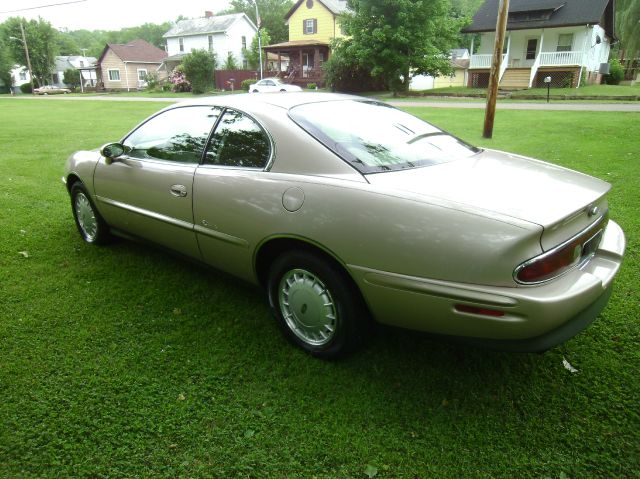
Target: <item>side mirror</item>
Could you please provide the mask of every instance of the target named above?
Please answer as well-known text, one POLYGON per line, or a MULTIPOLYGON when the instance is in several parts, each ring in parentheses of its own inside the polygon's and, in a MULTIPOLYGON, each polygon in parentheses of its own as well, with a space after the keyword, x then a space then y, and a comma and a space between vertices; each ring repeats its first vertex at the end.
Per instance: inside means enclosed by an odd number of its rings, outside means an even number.
POLYGON ((110 143, 103 146, 100 150, 101 155, 107 159, 112 161, 122 156, 125 152, 125 148, 122 144, 118 143, 110 143))

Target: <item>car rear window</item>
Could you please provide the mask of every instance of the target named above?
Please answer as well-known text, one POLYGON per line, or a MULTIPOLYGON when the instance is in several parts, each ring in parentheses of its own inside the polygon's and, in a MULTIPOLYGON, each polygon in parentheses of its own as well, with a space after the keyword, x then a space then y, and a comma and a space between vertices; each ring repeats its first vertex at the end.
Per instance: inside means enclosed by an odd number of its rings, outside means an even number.
POLYGON ((380 102, 363 100, 342 100, 336 101, 304 104, 292 108, 289 113, 292 120, 363 174, 430 166, 473 156, 480 150, 422 120, 395 108, 380 102))

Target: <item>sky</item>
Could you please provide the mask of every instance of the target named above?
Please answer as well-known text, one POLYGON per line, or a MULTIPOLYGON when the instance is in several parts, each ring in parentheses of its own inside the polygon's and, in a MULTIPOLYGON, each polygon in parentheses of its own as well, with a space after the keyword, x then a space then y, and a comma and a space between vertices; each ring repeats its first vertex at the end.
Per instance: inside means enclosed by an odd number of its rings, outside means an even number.
POLYGON ((175 21, 179 15, 189 18, 203 17, 206 10, 218 12, 228 7, 229 0, 186 0, 177 2, 169 0, 85 0, 80 2, 53 6, 45 8, 42 6, 75 1, 73 0, 21 0, 17 2, 4 1, 0 2, 0 23, 13 16, 19 16, 29 19, 37 19, 39 16, 48 21, 56 28, 74 30, 84 29, 91 30, 118 30, 125 27, 137 26, 146 23, 161 23, 165 21, 175 21), (30 10, 23 9, 38 7, 30 10))

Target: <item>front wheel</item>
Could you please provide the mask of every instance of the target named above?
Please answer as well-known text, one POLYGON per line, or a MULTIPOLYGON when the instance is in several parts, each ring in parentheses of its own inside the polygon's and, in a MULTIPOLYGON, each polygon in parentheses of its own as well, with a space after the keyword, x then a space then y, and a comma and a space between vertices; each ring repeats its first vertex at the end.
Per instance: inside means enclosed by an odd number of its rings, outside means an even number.
POLYGON ((255 93, 259 93, 259 90, 255 89, 251 92, 255 93))
POLYGON ((269 303, 279 325, 288 339, 296 345, 315 356, 327 359, 339 357, 352 350, 360 343, 368 325, 368 315, 360 294, 348 276, 338 265, 315 254, 304 251, 292 251, 281 256, 275 260, 270 270, 268 286, 269 303))
POLYGON ((95 207, 84 185, 80 182, 76 182, 71 187, 70 192, 74 219, 79 232, 84 241, 91 244, 104 244, 109 238, 109 228, 95 207))

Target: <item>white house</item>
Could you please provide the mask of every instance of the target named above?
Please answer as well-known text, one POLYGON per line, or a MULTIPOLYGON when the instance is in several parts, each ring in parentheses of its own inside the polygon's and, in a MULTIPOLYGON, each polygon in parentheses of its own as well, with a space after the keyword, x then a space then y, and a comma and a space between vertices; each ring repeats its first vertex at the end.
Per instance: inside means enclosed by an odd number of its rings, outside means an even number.
POLYGON ((52 84, 62 87, 68 86, 63 82, 64 72, 68 69, 75 69, 80 71, 83 87, 91 87, 95 86, 97 81, 96 68, 97 59, 95 57, 75 56, 56 56, 54 71, 52 74, 52 84))
MULTIPOLYGON (((544 78, 550 76, 552 80, 552 86, 569 86, 578 87, 582 81, 586 83, 599 83, 601 79, 600 67, 608 61, 611 45, 615 38, 614 27, 614 0, 510 0, 506 38, 500 75, 500 88, 525 88, 544 86, 544 78)), ((470 59, 468 87, 487 87, 494 46, 499 0, 486 0, 473 18, 473 23, 462 32, 480 34, 480 45, 470 59)))
POLYGON ((254 37, 257 33, 257 27, 244 13, 216 16, 209 12, 205 12, 205 18, 200 18, 180 21, 164 35, 166 42, 166 50, 169 56, 167 62, 179 63, 181 57, 189 53, 193 50, 202 49, 212 52, 216 55, 218 67, 222 66, 227 59, 228 55, 231 54, 240 68, 246 68, 247 64, 242 50, 250 48, 254 37))
POLYGON ((2 80, 0 80, 0 86, 6 87, 11 91, 18 93, 20 92, 20 85, 30 82, 30 76, 27 67, 17 65, 10 71, 11 79, 11 84, 6 86, 2 80))

